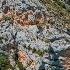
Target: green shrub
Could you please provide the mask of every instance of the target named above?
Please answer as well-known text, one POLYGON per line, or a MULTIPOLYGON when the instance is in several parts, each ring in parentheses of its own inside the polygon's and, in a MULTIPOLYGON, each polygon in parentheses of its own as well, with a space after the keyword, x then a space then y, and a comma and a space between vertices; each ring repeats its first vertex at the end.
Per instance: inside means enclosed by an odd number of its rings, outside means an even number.
POLYGON ((42 57, 44 53, 44 51, 39 50, 35 52, 37 53, 37 54, 42 57))
POLYGON ((32 52, 35 53, 36 51, 35 47, 34 49, 33 47, 32 52))
POLYGON ((6 16, 4 18, 5 21, 10 20, 11 20, 11 18, 6 16))
POLYGON ((24 68, 21 62, 17 61, 17 65, 19 68, 19 70, 26 70, 25 66, 24 68))
POLYGON ((3 53, 0 53, 0 69, 2 70, 6 70, 10 68, 12 69, 12 65, 11 67, 10 63, 8 59, 8 56, 3 53))
POLYGON ((64 8, 68 11, 70 11, 70 5, 66 4, 64 0, 54 0, 57 4, 64 8))

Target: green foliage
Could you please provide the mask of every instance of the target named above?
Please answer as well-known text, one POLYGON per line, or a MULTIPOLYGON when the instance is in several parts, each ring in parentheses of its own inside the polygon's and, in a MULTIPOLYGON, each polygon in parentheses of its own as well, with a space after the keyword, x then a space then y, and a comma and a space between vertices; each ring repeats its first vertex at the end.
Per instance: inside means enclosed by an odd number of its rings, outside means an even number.
POLYGON ((31 49, 30 44, 27 48, 28 50, 32 50, 32 47, 31 49))
POLYGON ((56 0, 58 4, 64 8, 66 8, 64 2, 59 1, 61 0, 56 0))
POLYGON ((43 51, 41 50, 37 50, 34 48, 33 47, 32 52, 37 54, 42 57, 45 52, 43 49, 43 51))
POLYGON ((4 18, 5 21, 10 20, 11 20, 11 18, 6 16, 4 18))
POLYGON ((64 0, 54 0, 57 4, 66 9, 69 11, 70 11, 70 5, 66 4, 64 0))
POLYGON ((9 62, 8 58, 4 53, 0 53, 0 69, 2 70, 6 70, 10 68, 12 69, 12 67, 9 62))
POLYGON ((19 70, 26 70, 25 66, 24 68, 21 62, 17 61, 17 65, 19 68, 19 70))
POLYGON ((35 53, 36 51, 35 47, 34 49, 33 47, 32 52, 35 53))
POLYGON ((34 47, 32 50, 33 53, 37 53, 39 56, 43 56, 43 52, 40 50, 36 50, 34 47))
POLYGON ((39 50, 36 52, 39 56, 43 56, 44 52, 44 51, 39 50))

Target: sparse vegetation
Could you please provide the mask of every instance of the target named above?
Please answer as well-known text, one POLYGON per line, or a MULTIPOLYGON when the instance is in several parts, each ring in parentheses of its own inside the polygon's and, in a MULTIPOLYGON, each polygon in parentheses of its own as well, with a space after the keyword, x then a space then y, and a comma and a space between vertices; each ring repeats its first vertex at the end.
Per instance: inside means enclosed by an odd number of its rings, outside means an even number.
POLYGON ((12 69, 12 65, 11 67, 8 57, 8 56, 3 53, 0 53, 0 69, 2 70, 6 70, 10 68, 12 69))
POLYGON ((44 51, 39 50, 35 52, 37 53, 37 54, 42 57, 44 55, 44 51))
POLYGON ((69 11, 70 11, 70 5, 66 4, 67 3, 63 0, 54 0, 56 3, 69 11))
POLYGON ((6 16, 4 18, 5 21, 10 20, 11 20, 11 18, 6 16))
POLYGON ((19 70, 26 70, 26 68, 22 66, 24 65, 20 62, 18 61, 17 60, 17 65, 19 68, 19 70))
POLYGON ((34 47, 32 50, 32 52, 37 54, 42 57, 45 51, 40 50, 36 50, 34 47))

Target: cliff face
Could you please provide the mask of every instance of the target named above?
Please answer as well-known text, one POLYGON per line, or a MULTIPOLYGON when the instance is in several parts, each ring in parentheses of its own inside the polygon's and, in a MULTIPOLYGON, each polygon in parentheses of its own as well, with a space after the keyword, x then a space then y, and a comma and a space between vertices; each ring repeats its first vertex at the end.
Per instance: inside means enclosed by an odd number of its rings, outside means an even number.
POLYGON ((0 57, 0 69, 3 70, 51 70, 68 70, 70 65, 70 64, 68 64, 66 60, 68 59, 68 61, 70 60, 69 56, 64 56, 63 54, 67 55, 68 54, 69 54, 70 42, 70 14, 69 9, 66 8, 68 6, 69 8, 69 2, 67 1, 61 1, 63 2, 56 0, 58 1, 52 0, 0 0, 0 57), (59 6, 59 2, 61 3, 59 6), (64 6, 62 5, 64 2, 64 6), (66 51, 67 53, 63 53, 66 51), (67 3, 67 6, 66 5, 67 3), (4 60, 6 61, 3 61, 4 60))

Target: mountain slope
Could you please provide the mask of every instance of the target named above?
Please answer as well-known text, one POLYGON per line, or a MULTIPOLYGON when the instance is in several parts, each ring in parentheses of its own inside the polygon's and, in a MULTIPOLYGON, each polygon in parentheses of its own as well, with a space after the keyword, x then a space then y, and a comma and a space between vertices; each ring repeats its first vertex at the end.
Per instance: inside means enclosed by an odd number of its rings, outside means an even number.
POLYGON ((1 70, 42 70, 49 70, 50 68, 54 70, 55 69, 59 69, 63 70, 65 67, 63 63, 65 61, 62 61, 64 57, 66 58, 67 56, 64 56, 62 55, 64 50, 67 50, 70 46, 70 15, 69 11, 68 11, 60 5, 55 1, 51 0, 32 0, 0 0, 0 51, 1 57, 3 57, 7 57, 8 61, 6 65, 5 62, 1 61, 3 59, 1 58, 0 67, 1 70), (4 62, 4 66, 2 65, 4 62), (55 57, 56 55, 57 57, 57 58, 55 57), (49 52, 48 50, 49 48, 49 52), (54 66, 53 64, 54 62, 54 66))

